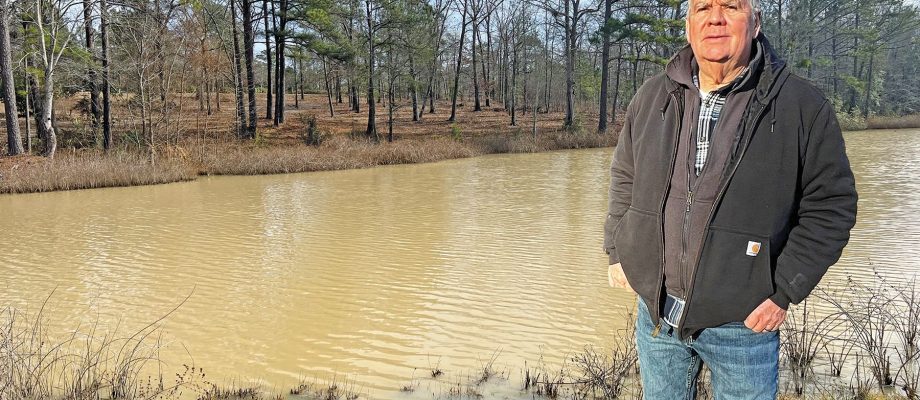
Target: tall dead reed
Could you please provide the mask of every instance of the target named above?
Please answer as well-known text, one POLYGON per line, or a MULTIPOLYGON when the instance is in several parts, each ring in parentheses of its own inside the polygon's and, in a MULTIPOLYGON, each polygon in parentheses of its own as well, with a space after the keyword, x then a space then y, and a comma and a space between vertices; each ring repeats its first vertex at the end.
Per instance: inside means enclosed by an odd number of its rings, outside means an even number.
POLYGON ((207 175, 251 175, 353 169, 385 165, 419 163, 475 156, 476 152, 461 143, 449 139, 405 140, 392 143, 377 143, 367 140, 336 136, 323 141, 319 146, 281 146, 259 147, 242 144, 221 144, 212 151, 199 151, 197 159, 191 160, 197 166, 199 173, 207 175))
POLYGON ((914 115, 900 116, 896 117, 876 116, 869 117, 866 122, 867 128, 870 129, 895 129, 916 128, 920 128, 920 114, 912 114, 914 115))
POLYGON ((792 384, 791 394, 802 396, 821 396, 827 398, 836 398, 842 395, 854 398, 885 398, 894 392, 895 397, 920 400, 920 353, 917 342, 920 337, 920 291, 915 280, 894 282, 876 273, 871 285, 849 278, 844 285, 831 289, 818 289, 808 301, 790 308, 782 330, 781 353, 784 367, 792 384))
POLYGON ((199 175, 256 175, 367 168, 376 166, 421 163, 499 153, 530 153, 557 150, 612 146, 615 141, 614 135, 555 132, 534 137, 527 135, 497 136, 476 136, 460 140, 446 136, 413 137, 389 143, 378 143, 362 137, 311 134, 308 146, 301 143, 282 145, 270 145, 260 141, 244 142, 221 140, 200 140, 164 147, 158 151, 156 157, 140 149, 125 148, 106 154, 96 150, 64 151, 52 160, 31 156, 0 159, 0 193, 18 193, 144 185, 193 180, 199 175))
POLYGON ((62 152, 53 159, 46 159, 39 157, 18 157, 6 160, 11 166, 0 172, 0 193, 20 193, 112 187, 147 185, 191 180, 196 178, 196 172, 183 163, 178 163, 166 160, 160 162, 152 163, 146 155, 129 151, 118 151, 107 155, 97 152, 62 152))
POLYGON ((57 400, 97 400, 101 398, 132 400, 157 399, 177 399, 182 389, 203 380, 203 372, 199 369, 187 366, 171 380, 163 374, 158 354, 162 344, 157 325, 160 319, 126 336, 113 332, 101 332, 97 323, 75 329, 62 337, 52 335, 47 329, 48 323, 44 303, 36 315, 30 315, 8 306, 0 312, 0 399, 57 400))

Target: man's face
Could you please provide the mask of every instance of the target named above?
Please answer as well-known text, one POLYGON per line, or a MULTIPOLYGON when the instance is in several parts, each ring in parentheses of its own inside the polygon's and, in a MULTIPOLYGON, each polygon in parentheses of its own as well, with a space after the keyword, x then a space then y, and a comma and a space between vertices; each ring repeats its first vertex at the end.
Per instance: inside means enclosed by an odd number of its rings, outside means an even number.
POLYGON ((686 23, 687 38, 697 58, 716 63, 738 62, 749 54, 752 39, 759 33, 759 17, 755 22, 755 17, 749 0, 691 0, 688 17, 686 23))

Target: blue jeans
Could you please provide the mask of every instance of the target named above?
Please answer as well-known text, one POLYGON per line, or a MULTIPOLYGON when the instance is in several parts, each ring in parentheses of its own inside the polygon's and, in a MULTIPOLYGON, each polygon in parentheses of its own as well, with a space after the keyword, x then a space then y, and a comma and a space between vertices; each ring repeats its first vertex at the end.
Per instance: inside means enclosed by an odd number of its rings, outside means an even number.
POLYGON ((654 329, 647 307, 643 301, 639 299, 636 335, 644 400, 679 400, 696 398, 696 381, 704 362, 711 371, 711 382, 715 400, 751 400, 776 399, 778 391, 779 333, 775 332, 755 333, 740 322, 705 329, 693 337, 679 340, 675 330, 661 320, 661 328, 657 336, 651 336, 654 329))

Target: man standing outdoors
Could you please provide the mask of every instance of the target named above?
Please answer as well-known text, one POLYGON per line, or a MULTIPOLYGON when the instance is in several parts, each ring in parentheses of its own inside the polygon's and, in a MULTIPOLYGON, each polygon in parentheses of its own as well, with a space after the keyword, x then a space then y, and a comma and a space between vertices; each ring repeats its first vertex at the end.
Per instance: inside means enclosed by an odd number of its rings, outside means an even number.
POLYGON ((610 258, 609 283, 636 291, 640 295, 636 336, 645 399, 693 399, 696 394, 695 382, 703 362, 710 368, 715 399, 776 399, 778 389, 779 329, 789 305, 806 299, 832 263, 836 263, 855 223, 857 198, 854 180, 832 104, 812 84, 792 74, 761 32, 758 0, 690 0, 686 24, 688 45, 671 59, 664 72, 645 82, 631 102, 612 164, 608 214, 605 226, 605 247, 610 258))

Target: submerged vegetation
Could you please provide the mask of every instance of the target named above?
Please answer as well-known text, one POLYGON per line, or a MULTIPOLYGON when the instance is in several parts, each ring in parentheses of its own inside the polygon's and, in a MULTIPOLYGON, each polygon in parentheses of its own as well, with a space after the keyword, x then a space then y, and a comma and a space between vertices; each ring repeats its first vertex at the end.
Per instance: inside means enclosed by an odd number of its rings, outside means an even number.
MULTIPOLYGON (((270 393, 257 386, 221 385, 211 383, 201 366, 184 365, 182 371, 165 371, 158 355, 164 343, 158 327, 159 320, 127 335, 103 331, 96 325, 77 327, 64 338, 49 336, 42 308, 36 315, 27 315, 7 306, 0 317, 0 399, 66 400, 115 399, 254 399, 355 400, 371 397, 359 382, 345 378, 305 381, 282 393, 270 393)), ((877 284, 866 285, 851 279, 843 287, 819 289, 808 301, 791 308, 781 333, 781 399, 920 399, 920 288, 915 281, 895 283, 878 276, 877 284)), ((496 350, 477 370, 459 373, 442 370, 440 361, 392 392, 411 398, 472 399, 489 398, 495 387, 503 387, 520 398, 569 399, 641 399, 642 389, 638 377, 639 365, 634 339, 634 314, 623 315, 628 324, 619 331, 608 349, 589 346, 567 357, 563 365, 549 365, 541 359, 532 364, 526 361, 516 379, 508 368, 496 366, 501 352, 496 350)), ((712 392, 705 367, 699 378, 700 399, 711 399, 712 392)))

